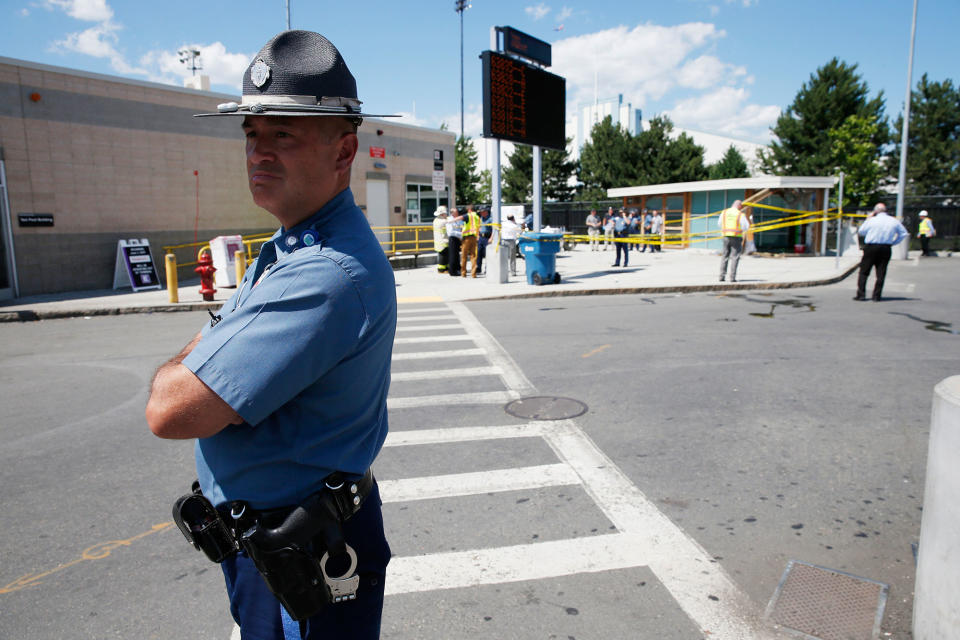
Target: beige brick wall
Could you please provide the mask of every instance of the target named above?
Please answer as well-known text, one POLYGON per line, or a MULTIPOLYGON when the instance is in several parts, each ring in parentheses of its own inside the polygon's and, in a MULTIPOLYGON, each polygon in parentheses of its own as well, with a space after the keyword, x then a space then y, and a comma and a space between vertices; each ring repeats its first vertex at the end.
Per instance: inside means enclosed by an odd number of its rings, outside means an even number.
MULTIPOLYGON (((199 201, 199 239, 204 240, 222 233, 257 233, 277 227, 275 219, 252 203, 246 181, 244 145, 239 118, 221 118, 213 129, 209 119, 190 119, 190 113, 214 111, 217 103, 234 98, 0 59, 0 89, 18 100, 0 106, 0 145, 5 163, 21 296, 106 287, 112 282, 116 239, 148 237, 162 274, 161 244, 193 242, 199 201), (55 227, 18 227, 18 213, 53 213, 55 227)), ((392 225, 405 225, 405 178, 409 175, 431 176, 433 148, 443 149, 446 178, 453 192, 454 134, 368 119, 360 129, 360 147, 353 169, 351 186, 359 205, 366 205, 366 172, 386 173, 389 178, 389 207, 392 225), (370 158, 369 146, 384 147, 386 158, 370 158), (385 163, 387 169, 375 168, 374 162, 385 163)))

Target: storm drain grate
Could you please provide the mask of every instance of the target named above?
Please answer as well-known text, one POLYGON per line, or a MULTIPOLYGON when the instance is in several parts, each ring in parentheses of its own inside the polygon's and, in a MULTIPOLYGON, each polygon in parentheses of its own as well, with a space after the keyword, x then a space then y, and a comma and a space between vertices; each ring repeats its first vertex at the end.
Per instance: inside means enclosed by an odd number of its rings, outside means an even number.
POLYGON ((790 560, 765 614, 768 620, 789 630, 817 640, 876 640, 879 636, 881 622, 889 588, 886 584, 830 569, 790 560))

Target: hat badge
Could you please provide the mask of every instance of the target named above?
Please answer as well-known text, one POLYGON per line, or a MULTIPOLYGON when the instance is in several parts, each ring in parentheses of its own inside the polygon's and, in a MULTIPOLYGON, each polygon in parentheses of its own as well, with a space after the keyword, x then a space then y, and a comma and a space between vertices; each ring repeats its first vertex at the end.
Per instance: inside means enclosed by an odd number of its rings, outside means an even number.
POLYGON ((264 61, 261 57, 254 64, 251 68, 251 80, 258 88, 262 87, 266 83, 270 76, 271 69, 264 61))

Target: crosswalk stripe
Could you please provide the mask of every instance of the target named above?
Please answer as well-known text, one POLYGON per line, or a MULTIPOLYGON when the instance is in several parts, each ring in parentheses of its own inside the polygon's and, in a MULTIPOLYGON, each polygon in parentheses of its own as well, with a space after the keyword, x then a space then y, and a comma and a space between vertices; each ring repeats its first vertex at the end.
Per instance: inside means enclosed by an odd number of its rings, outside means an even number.
POLYGON ((399 326, 395 329, 398 332, 429 331, 434 330, 462 329, 461 325, 457 323, 449 323, 447 324, 424 325, 410 326, 399 326))
MULTIPOLYGON (((443 377, 456 376, 470 376, 493 375, 499 375, 502 371, 499 367, 493 366, 485 366, 483 367, 469 367, 453 369, 444 369, 441 374, 443 377)), ((395 372, 391 373, 391 380, 396 382, 403 381, 433 380, 438 377, 438 372, 434 370, 429 371, 395 372)))
POLYGON ((431 336, 395 338, 394 344, 431 343, 436 342, 461 341, 471 340, 470 336, 466 334, 459 334, 455 335, 431 336))
POLYGON ((440 429, 422 429, 393 431, 389 432, 383 446, 386 447, 461 442, 542 436, 544 423, 540 422, 532 422, 527 424, 496 426, 483 426, 440 429))
POLYGON ((455 357, 484 356, 485 350, 478 348, 469 348, 465 349, 458 349, 442 351, 415 352, 401 353, 393 353, 392 358, 394 361, 401 360, 412 360, 455 357))
POLYGON ((439 320, 448 320, 455 319, 452 314, 446 313, 448 314, 424 315, 415 315, 411 316, 407 315, 398 315, 398 322, 415 322, 439 320))
POLYGON ((457 497, 498 492, 535 489, 544 487, 580 484, 580 478, 568 465, 561 463, 553 464, 444 475, 378 481, 382 500, 386 504, 431 499, 457 497))
POLYGON ((398 308, 398 317, 407 317, 441 312, 444 311, 448 311, 448 307, 445 305, 437 306, 423 307, 415 309, 402 308, 398 308))
POLYGON ((496 404, 507 403, 520 397, 518 393, 509 391, 498 391, 463 393, 457 393, 438 395, 416 396, 408 396, 392 398, 388 397, 387 404, 388 410, 438 406, 481 404, 496 404))

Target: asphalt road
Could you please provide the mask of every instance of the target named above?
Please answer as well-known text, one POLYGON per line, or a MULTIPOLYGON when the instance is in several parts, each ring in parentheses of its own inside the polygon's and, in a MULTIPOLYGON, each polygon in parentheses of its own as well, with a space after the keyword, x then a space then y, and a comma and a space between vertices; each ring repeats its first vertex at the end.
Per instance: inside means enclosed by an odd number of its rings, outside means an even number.
MULTIPOLYGON (((388 536, 394 552, 384 616, 384 638, 675 638, 766 637, 761 615, 790 560, 807 562, 891 585, 882 627, 886 637, 909 638, 914 572, 913 544, 918 540, 932 387, 956 372, 960 345, 960 301, 955 258, 892 264, 884 303, 853 303, 851 280, 828 287, 758 294, 716 295, 611 296, 402 306, 391 394, 391 438, 374 467, 383 489, 388 536), (558 422, 520 419, 502 410, 510 399, 532 395, 566 396, 587 404, 586 414, 558 422)), ((0 326, 0 457, 4 522, 0 539, 0 638, 230 638, 233 631, 218 569, 188 546, 170 522, 170 506, 194 478, 191 444, 160 441, 149 434, 141 417, 151 373, 193 335, 206 314, 186 313, 48 321, 0 326)))

